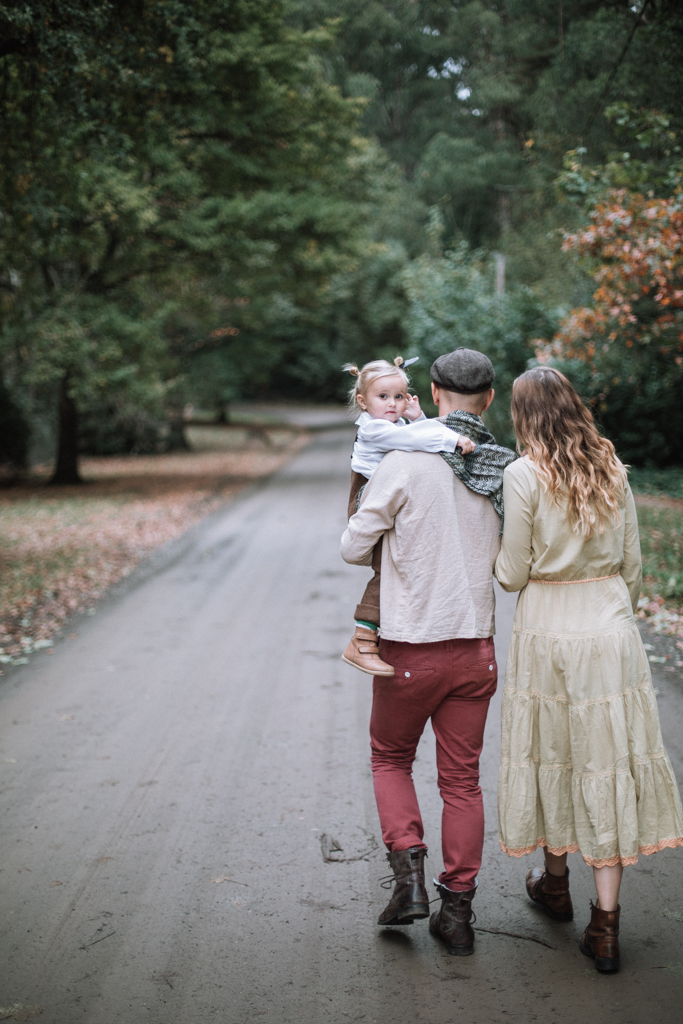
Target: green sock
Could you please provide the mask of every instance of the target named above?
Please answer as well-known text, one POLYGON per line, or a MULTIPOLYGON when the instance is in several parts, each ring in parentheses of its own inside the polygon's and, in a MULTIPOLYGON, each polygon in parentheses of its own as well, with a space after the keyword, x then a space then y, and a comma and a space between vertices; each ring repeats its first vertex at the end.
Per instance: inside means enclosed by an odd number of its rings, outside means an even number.
POLYGON ((372 630, 377 631, 378 627, 377 625, 363 620, 355 620, 355 624, 362 627, 368 628, 372 630))

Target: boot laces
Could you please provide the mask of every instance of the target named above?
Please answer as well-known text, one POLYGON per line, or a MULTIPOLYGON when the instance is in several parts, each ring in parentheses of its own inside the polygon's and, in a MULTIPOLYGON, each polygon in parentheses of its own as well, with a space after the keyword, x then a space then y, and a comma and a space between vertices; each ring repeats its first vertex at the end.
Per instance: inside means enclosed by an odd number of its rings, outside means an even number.
POLYGON ((393 883, 398 883, 399 881, 398 877, 394 874, 386 876, 382 876, 379 880, 380 886, 384 889, 390 889, 393 883))
MULTIPOLYGON (((381 876, 378 881, 381 887, 385 889, 391 889, 392 884, 399 881, 394 872, 390 874, 385 876, 381 876)), ((427 852, 425 850, 425 857, 427 856, 427 852)))

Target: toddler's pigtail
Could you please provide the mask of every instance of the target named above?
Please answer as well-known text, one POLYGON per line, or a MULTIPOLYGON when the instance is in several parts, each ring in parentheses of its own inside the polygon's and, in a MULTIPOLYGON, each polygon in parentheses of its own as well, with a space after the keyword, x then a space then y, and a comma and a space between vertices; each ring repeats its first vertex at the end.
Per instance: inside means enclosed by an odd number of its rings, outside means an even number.
POLYGON ((349 407, 351 411, 355 411, 358 407, 357 398, 359 391, 361 371, 357 365, 353 363, 347 363, 342 366, 342 370, 351 374, 356 379, 348 394, 349 407))

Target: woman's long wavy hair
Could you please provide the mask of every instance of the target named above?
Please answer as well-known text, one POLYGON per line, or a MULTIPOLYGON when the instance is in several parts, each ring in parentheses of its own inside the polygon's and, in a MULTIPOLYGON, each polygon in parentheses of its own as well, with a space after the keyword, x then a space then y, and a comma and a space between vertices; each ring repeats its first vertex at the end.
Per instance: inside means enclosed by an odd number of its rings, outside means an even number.
POLYGON ((605 522, 609 520, 618 525, 621 520, 619 506, 623 500, 626 471, 616 456, 613 444, 599 434, 591 414, 567 378, 557 370, 547 367, 536 367, 519 376, 513 384, 511 410, 520 453, 528 456, 535 465, 544 488, 556 505, 566 499, 570 521, 574 530, 587 538, 604 530, 605 522))

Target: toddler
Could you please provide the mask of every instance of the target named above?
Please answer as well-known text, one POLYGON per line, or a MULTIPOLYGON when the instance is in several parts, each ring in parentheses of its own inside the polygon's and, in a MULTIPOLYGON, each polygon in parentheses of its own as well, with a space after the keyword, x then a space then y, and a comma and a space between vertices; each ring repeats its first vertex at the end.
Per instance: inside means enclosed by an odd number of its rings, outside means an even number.
MULTIPOLYGON (((343 367, 357 379, 350 393, 350 406, 361 414, 355 422, 358 428, 351 461, 352 475, 348 512, 349 518, 356 512, 364 486, 387 452, 393 450, 431 452, 454 452, 457 446, 465 453, 475 450, 474 442, 435 419, 427 419, 421 409, 418 397, 408 394, 409 380, 403 367, 416 360, 406 363, 398 356, 393 364, 385 360, 376 360, 365 365, 361 370, 354 364, 347 364, 343 367)), ((380 659, 378 641, 381 556, 381 539, 373 550, 372 565, 374 573, 355 612, 356 628, 353 636, 342 656, 342 660, 371 675, 394 676, 394 668, 380 659)))

